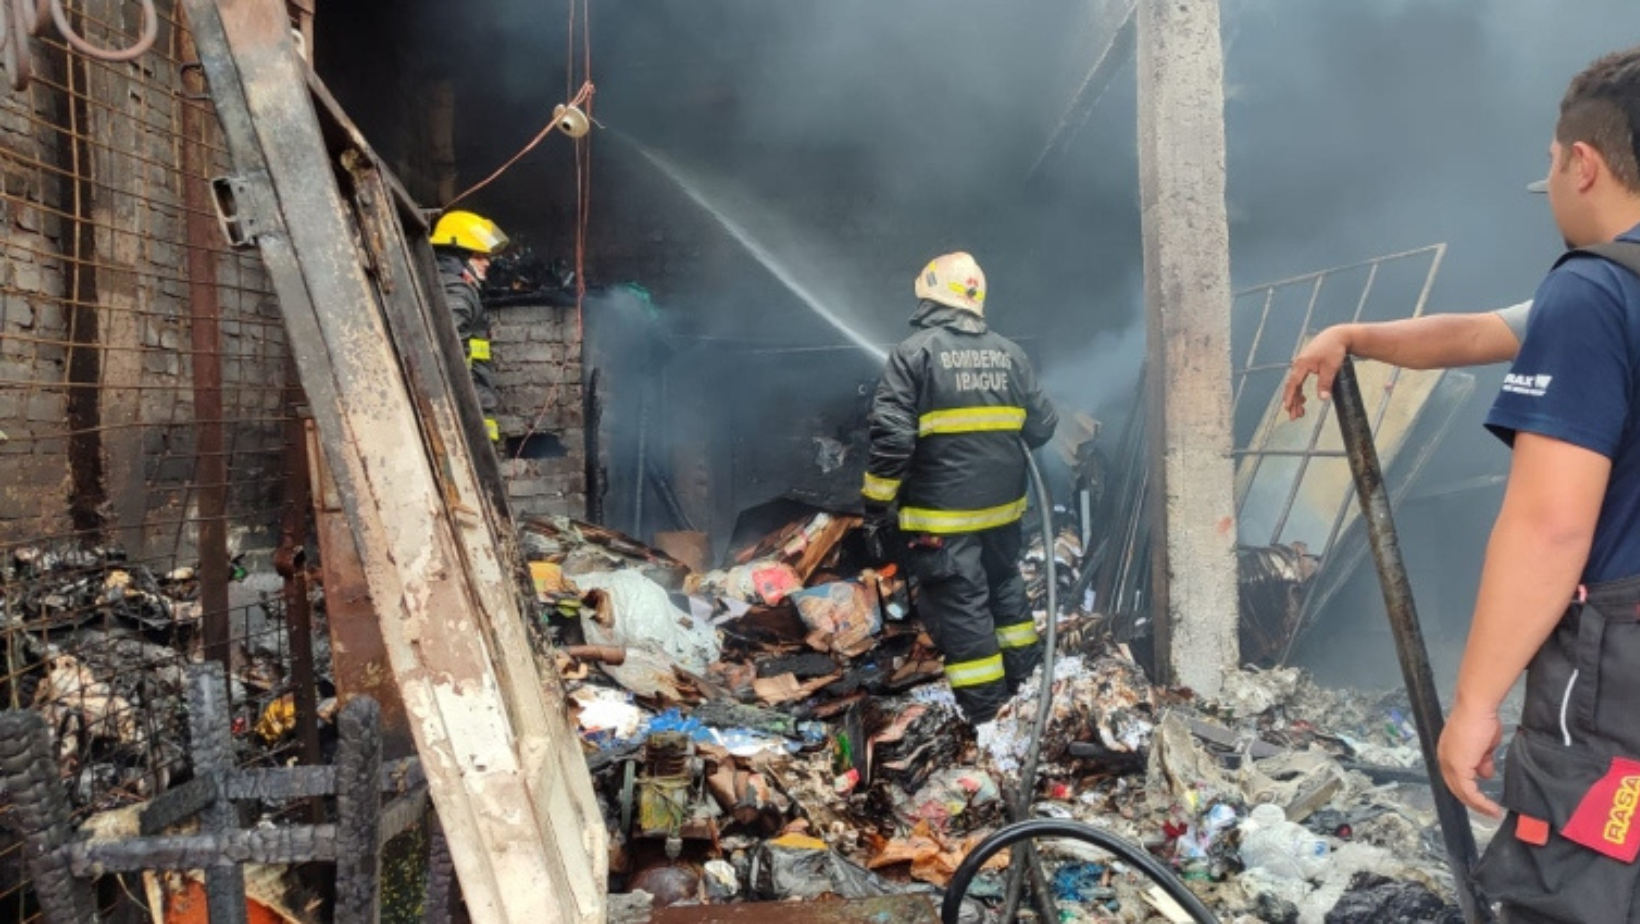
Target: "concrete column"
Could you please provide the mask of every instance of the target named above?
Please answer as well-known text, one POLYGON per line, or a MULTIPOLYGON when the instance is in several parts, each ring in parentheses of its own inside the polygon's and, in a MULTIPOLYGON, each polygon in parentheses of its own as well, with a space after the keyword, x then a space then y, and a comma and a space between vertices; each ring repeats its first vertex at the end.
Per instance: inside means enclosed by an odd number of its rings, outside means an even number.
POLYGON ((1138 133, 1148 346, 1147 407, 1150 425, 1152 494, 1153 612, 1156 617, 1159 661, 1175 681, 1210 697, 1219 691, 1224 670, 1238 665, 1237 624, 1238 618, 1230 406, 1230 287, 1225 182, 1222 64, 1219 11, 1217 0, 1140 0, 1137 11, 1138 133))

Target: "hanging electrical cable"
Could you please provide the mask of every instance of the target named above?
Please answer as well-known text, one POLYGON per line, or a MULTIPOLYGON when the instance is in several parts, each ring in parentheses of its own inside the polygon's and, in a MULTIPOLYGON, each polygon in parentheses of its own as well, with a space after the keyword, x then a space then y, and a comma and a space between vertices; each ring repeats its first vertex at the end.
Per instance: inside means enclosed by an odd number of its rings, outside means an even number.
MULTIPOLYGON (((589 131, 584 131, 575 138, 577 185, 577 214, 575 260, 576 294, 576 342, 583 342, 583 320, 586 289, 585 272, 586 243, 591 207, 591 136, 589 131)), ((590 0, 570 0, 570 41, 574 41, 577 23, 576 4, 580 5, 579 25, 582 48, 582 91, 575 97, 588 122, 592 120, 595 88, 592 78, 590 31, 590 0)), ((566 88, 574 82, 572 72, 566 83, 566 88)), ((573 52, 569 60, 573 69, 573 52)))
MULTIPOLYGON (((488 176, 469 187, 444 204, 443 210, 447 211, 463 200, 485 187, 498 178, 536 147, 555 129, 571 134, 571 127, 584 124, 581 120, 566 116, 566 112, 573 111, 577 116, 588 111, 595 88, 588 81, 566 106, 557 107, 552 120, 518 151, 488 176)), ((577 146, 584 138, 577 138, 577 146)), ((580 172, 578 168, 577 173, 579 183, 580 172)))
MULTIPOLYGON (((574 266, 576 298, 576 344, 583 340, 583 316, 586 291, 585 272, 586 241, 590 215, 591 170, 590 129, 596 123, 592 114, 596 87, 592 81, 589 0, 569 0, 567 30, 565 102, 556 106, 551 120, 522 147, 490 174, 446 202, 442 210, 447 211, 500 177, 556 130, 572 138, 574 150, 576 187, 574 266), (577 90, 577 43, 580 47, 579 86, 577 90)), ((522 458, 529 438, 537 432, 557 397, 556 382, 517 448, 517 458, 522 458)))

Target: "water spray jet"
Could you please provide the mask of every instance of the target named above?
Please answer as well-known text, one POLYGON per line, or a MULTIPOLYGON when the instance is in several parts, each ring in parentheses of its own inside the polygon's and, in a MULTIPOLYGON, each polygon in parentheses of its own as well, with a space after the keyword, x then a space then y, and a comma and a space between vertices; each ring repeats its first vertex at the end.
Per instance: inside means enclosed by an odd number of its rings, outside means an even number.
POLYGON ((879 362, 887 361, 886 350, 844 321, 838 312, 824 302, 809 288, 796 278, 789 268, 743 226, 705 196, 699 188, 663 157, 640 144, 635 144, 636 149, 660 172, 672 182, 699 207, 706 212, 770 273, 808 307, 846 337, 851 342, 879 362))

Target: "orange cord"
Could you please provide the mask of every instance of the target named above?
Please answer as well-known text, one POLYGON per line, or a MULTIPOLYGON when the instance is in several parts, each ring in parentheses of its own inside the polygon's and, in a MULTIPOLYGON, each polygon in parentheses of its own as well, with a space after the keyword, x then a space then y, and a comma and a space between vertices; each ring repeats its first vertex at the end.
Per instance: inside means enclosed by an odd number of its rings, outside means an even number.
MULTIPOLYGON (((447 210, 457 203, 491 183, 537 146, 558 124, 554 121, 544 126, 527 144, 486 178, 465 190, 445 204, 443 208, 447 210)), ((576 96, 570 101, 570 105, 585 109, 590 107, 590 101, 595 90, 590 82, 584 85, 576 96)))

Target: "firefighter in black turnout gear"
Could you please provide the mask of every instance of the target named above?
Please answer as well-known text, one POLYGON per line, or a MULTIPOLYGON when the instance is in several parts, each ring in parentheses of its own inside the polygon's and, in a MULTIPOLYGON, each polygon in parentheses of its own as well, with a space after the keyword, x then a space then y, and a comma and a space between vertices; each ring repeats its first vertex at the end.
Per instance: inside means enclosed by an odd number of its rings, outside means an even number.
POLYGON ((1026 469, 1018 438, 1034 449, 1050 439, 1058 420, 1039 387, 1034 370, 1019 346, 988 329, 984 319, 985 279, 971 255, 959 252, 938 257, 920 272, 913 287, 919 303, 909 322, 918 330, 892 351, 876 392, 870 417, 871 454, 863 487, 867 536, 879 556, 900 560, 918 587, 917 608, 945 660, 945 673, 960 706, 973 725, 989 721, 1041 660, 1042 653, 1018 565, 1022 542, 1020 521, 1027 505, 1026 469), (897 500, 898 532, 888 509, 897 500))
POLYGON ((507 246, 508 238, 493 221, 470 212, 457 210, 444 213, 436 223, 430 240, 435 251, 440 279, 462 343, 488 435, 492 442, 499 442, 500 432, 495 416, 500 404, 491 364, 490 318, 480 296, 480 287, 485 278, 491 259, 507 246))

